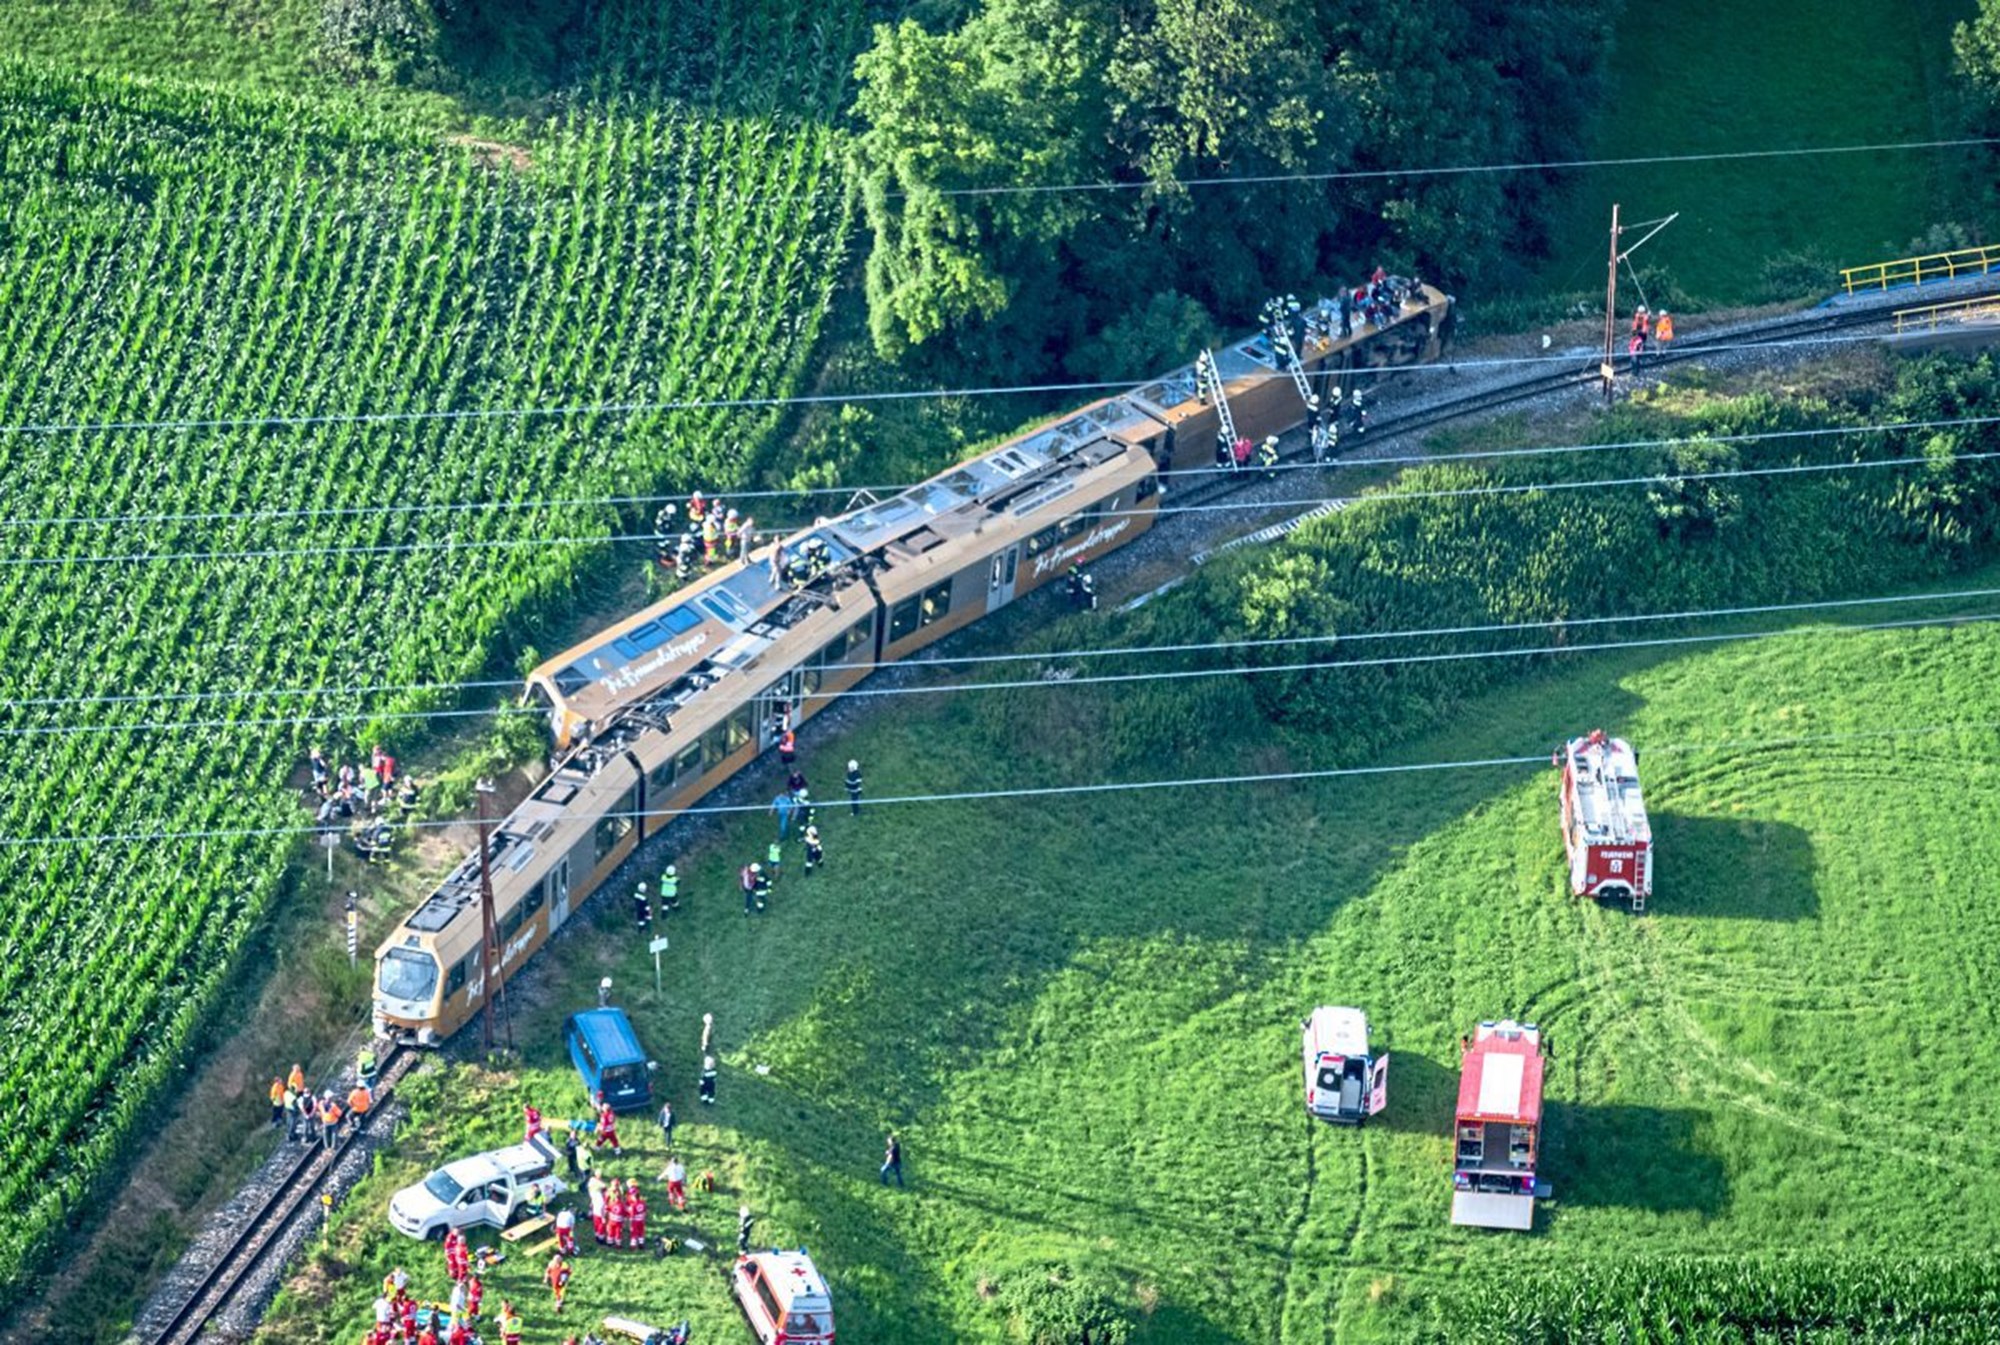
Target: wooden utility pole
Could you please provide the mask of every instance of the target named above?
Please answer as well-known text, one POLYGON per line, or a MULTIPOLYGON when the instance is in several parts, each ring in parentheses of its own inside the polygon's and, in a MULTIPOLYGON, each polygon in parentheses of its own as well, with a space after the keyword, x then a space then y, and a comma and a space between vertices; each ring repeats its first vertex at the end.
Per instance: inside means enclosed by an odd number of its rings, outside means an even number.
POLYGON ((1603 355, 1600 367, 1600 376, 1604 397, 1607 403, 1611 400, 1615 370, 1616 312, 1616 286, 1619 257, 1618 243, 1620 232, 1619 217, 1620 205, 1613 203, 1610 225, 1603 355))
POLYGON ((480 882, 485 962, 485 1000, 483 1012, 483 1041, 485 1050, 490 1053, 494 1045, 494 1013, 496 1000, 502 1000, 503 1024, 507 1048, 512 1051, 511 1016, 504 1013, 504 982, 502 974, 503 951, 498 933, 490 871, 490 824, 487 813, 487 796, 495 791, 490 779, 480 778, 475 786, 480 842, 480 882))

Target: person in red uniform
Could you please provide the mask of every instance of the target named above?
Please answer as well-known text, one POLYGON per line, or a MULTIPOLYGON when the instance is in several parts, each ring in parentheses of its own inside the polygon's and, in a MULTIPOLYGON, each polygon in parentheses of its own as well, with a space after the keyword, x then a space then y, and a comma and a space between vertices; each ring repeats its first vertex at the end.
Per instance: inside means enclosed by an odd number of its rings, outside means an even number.
POLYGON ((438 1337, 434 1328, 434 1323, 427 1323, 417 1337, 416 1345, 440 1345, 438 1337))
POLYGON ((627 1181, 627 1191, 625 1210, 628 1227, 628 1247, 641 1248, 646 1244, 646 1224, 648 1209, 638 1181, 634 1178, 627 1181))
POLYGON ((455 1227, 447 1231, 444 1241, 444 1247, 448 1277, 455 1283, 464 1279, 469 1271, 469 1248, 463 1233, 455 1227))
POLYGON ((605 1195, 605 1236, 607 1244, 613 1247, 622 1246, 626 1211, 626 1206, 619 1184, 614 1180, 607 1184, 605 1195))
POLYGON ((447 1334, 445 1345, 470 1345, 473 1339, 471 1330, 465 1322, 454 1319, 451 1324, 447 1334))
POLYGON ((483 1296, 483 1283, 477 1271, 469 1272, 466 1282, 467 1292, 466 1317, 468 1322, 476 1320, 480 1315, 481 1300, 483 1296))
POLYGON ((557 1213, 554 1224, 559 1250, 564 1257, 574 1257, 576 1253, 575 1230, 575 1215, 573 1210, 565 1208, 557 1213))
POLYGON ((616 1154, 623 1154, 617 1133, 617 1117, 609 1103, 601 1100, 596 1135, 596 1143, 599 1148, 609 1147, 616 1154))
POLYGON ((531 1104, 524 1104, 524 1143, 532 1143, 538 1135, 546 1133, 542 1116, 538 1109, 531 1104))

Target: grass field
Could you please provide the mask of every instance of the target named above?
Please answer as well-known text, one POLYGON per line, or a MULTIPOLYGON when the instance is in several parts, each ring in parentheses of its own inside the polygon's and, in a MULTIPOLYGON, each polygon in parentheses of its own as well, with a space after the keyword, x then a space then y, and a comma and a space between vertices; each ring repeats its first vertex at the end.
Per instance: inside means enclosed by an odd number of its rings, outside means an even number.
MULTIPOLYGON (((1564 734, 1603 724, 1641 744, 1662 869, 1653 912, 1642 918, 1573 902, 1563 884, 1552 772, 1537 765, 1380 775, 1317 784, 892 807, 825 817, 831 868, 781 880, 773 911, 746 921, 732 874, 769 839, 760 819, 679 855, 691 909, 671 923, 664 994, 620 904, 543 959, 541 1004, 516 1023, 525 1063, 509 1073, 454 1066, 412 1090, 417 1119, 280 1304, 270 1339, 343 1341, 365 1314, 371 1283, 399 1261, 440 1287, 442 1258, 387 1231, 382 1201, 432 1162, 512 1134, 524 1098, 558 1115, 581 1100, 556 1047, 558 1021, 609 974, 665 1072, 689 1166, 722 1179, 687 1221, 667 1217, 650 1182, 656 1227, 728 1247, 739 1199, 761 1214, 760 1241, 808 1244, 832 1279, 842 1330, 866 1341, 1007 1340, 1010 1291, 1050 1273, 1106 1277, 1148 1341, 1409 1340, 1445 1309, 1458 1277, 1681 1253, 1721 1256, 1815 1248, 1896 1257, 1978 1247, 2000 1211, 1995 1141, 1977 1119, 1995 1103, 1985 992, 2000 956, 1978 937, 1992 825, 2000 629, 1975 626, 1869 634, 1816 627, 1752 645, 1582 657, 1473 702, 1449 727, 1372 765, 1539 755, 1564 734), (1545 1170, 1558 1194, 1529 1238, 1449 1228, 1449 1124, 1459 1032, 1504 1014, 1539 1020, 1553 1047, 1545 1170), (1394 1054, 1389 1114, 1359 1134, 1307 1123, 1300 1109, 1296 1023, 1316 1003, 1361 1004, 1394 1054), (725 1073, 713 1112, 694 1103, 692 1068, 702 1012, 714 1012, 725 1073), (911 1189, 883 1190, 874 1175, 883 1132, 903 1134, 911 1189)), ((999 754, 969 695, 938 699, 807 750, 810 778, 830 782, 852 752, 880 797, 1049 783, 1037 763, 999 754)), ((635 1260, 590 1252, 572 1288, 575 1321, 604 1312, 695 1320, 698 1338, 735 1338, 719 1259, 635 1260)), ((1149 777, 1300 769, 1346 759, 1334 724, 1323 737, 1247 734, 1148 762, 1149 777)), ((517 1297, 535 1341, 561 1338, 530 1266, 508 1265, 490 1291, 517 1297)), ((634 1117, 635 1153, 610 1170, 650 1179, 664 1162, 657 1132, 634 1117)), ((1040 737, 1087 734, 1053 686, 1040 737)), ((1990 588, 2000 568, 1949 585, 1990 588)))
MULTIPOLYGON (((1941 140, 1959 136, 1950 68, 1950 30, 1975 7, 1964 0, 1784 0, 1755 6, 1716 0, 1626 4, 1611 63, 1612 92, 1597 133, 1579 157, 1610 158, 1941 140)), ((1645 164, 1578 172, 1554 220, 1546 287, 1602 296, 1610 205, 1619 201, 1628 224, 1681 213, 1681 217, 1633 259, 1703 305, 1763 302, 1830 290, 1839 268, 1908 255, 1913 242, 1941 223, 1979 230, 1976 149, 1752 159, 1734 163, 1645 164)))

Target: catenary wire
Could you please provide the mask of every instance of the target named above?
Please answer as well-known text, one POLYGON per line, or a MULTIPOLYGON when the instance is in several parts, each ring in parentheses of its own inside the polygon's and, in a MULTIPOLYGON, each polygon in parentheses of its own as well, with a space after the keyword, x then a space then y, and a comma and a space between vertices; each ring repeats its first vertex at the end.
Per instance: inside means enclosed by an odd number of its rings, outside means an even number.
MULTIPOLYGON (((1743 444, 1800 439, 2000 425, 2000 414, 1960 416, 1821 427, 1624 440, 1605 443, 1553 445, 1290 462, 1256 471, 1329 473, 1344 470, 1653 449, 1689 444, 1743 444)), ((513 501, 501 500, 267 509, 15 517, 0 519, 0 529, 73 526, 126 526, 168 523, 214 523, 587 508, 616 507, 686 501, 691 490, 658 493, 513 501)), ((868 494, 885 498, 911 490, 933 478, 904 483, 712 492, 715 503, 764 499, 795 500, 868 494)), ((1161 470, 1156 474, 1164 483, 1185 477, 1213 478, 1220 469, 1212 465, 1161 470)), ((1405 433, 1386 419, 1377 433, 1385 439, 1405 433)), ((753 529, 757 535, 787 535, 800 529, 753 529)))
MULTIPOLYGON (((1860 624, 1827 626, 1808 632, 1792 626, 1756 631, 1619 640, 1580 644, 1520 647, 1501 650, 1460 651, 1262 665, 1101 674, 1060 678, 1041 677, 920 686, 850 687, 831 699, 855 699, 1031 689, 1048 689, 1137 682, 1161 682, 1276 673, 1299 673, 1407 666, 1750 641, 1807 633, 1842 634, 1940 626, 1962 626, 2000 620, 2000 612, 1949 615, 1860 624)), ((394 721, 487 717, 507 712, 506 706, 465 709, 393 711, 372 715, 339 714, 142 723, 43 725, 0 729, 0 739, 8 738, 153 731, 208 731, 281 726, 317 726, 350 723, 359 718, 394 721)))
MULTIPOLYGON (((801 406, 1023 395, 1128 392, 1153 380, 1118 380, 830 393, 730 398, 687 398, 531 407, 466 408, 448 410, 338 413, 84 422, 20 422, 0 425, 0 435, 106 434, 144 432, 174 432, 520 419, 590 415, 612 416, 683 410, 767 410, 801 406)), ((1395 365, 1365 371, 1371 381, 1423 373, 1453 373, 1522 366, 1575 366, 1581 356, 1568 352, 1542 355, 1500 356, 1395 365)), ((1877 336, 1859 333, 1759 341, 1701 343, 1703 354, 1752 349, 1825 348, 1879 340, 1877 336)), ((1291 381, 1289 371, 1275 370, 1244 374, 1235 381, 1291 381)))
MULTIPOLYGON (((1014 653, 945 655, 923 652, 899 660, 853 661, 828 666, 828 671, 843 672, 932 665, 968 665, 1232 651, 1335 643, 1453 637, 1686 620, 1702 620, 1837 610, 1849 608, 2000 597, 1999 587, 1855 598, 1513 622, 1142 646, 1092 647, 1014 653)), ((78 697, 0 698, 0 711, 53 706, 186 702, 459 690, 478 690, 521 687, 523 678, 401 684, 384 684, 174 693, 138 693, 78 697)))
MULTIPOLYGON (((1549 754, 1540 754, 1216 776, 1104 782, 862 798, 859 806, 874 807, 1029 798, 1314 781, 1532 765, 1547 766, 1549 754)), ((1650 746, 1645 750, 1648 756, 1739 750, 1756 750, 1999 729, 2000 720, 1974 720, 1890 728, 1650 746)), ((293 826, 141 831, 38 837, 0 836, 0 848, 31 848, 71 844, 104 844, 294 836, 324 829, 303 823, 293 826)), ((674 809, 642 810, 604 816, 667 818, 768 812, 769 804, 716 804, 674 809)), ((461 819, 403 822, 403 829, 442 829, 470 824, 461 819)))
MULTIPOLYGON (((1001 184, 977 187, 927 187, 917 192, 898 187, 884 192, 888 199, 955 198, 1208 189, 1303 183, 1323 183, 1620 168, 1983 147, 2000 144, 2000 138, 1959 137, 1917 141, 1875 142, 1595 158, 1392 167, 1241 175, 1209 175, 1166 180, 1102 179, 1046 184, 1001 184)), ((589 209, 601 211, 613 203, 557 196, 537 201, 491 201, 468 205, 462 199, 319 209, 275 205, 264 208, 189 212, 240 220, 280 214, 288 218, 402 215, 440 211, 463 214, 589 209)), ((785 204, 844 197, 851 189, 845 184, 802 192, 730 191, 691 186, 617 204, 620 211, 660 208, 689 201, 774 202, 785 204)))
MULTIPOLYGON (((1353 495, 1302 496, 1283 502, 1247 500, 1105 511, 1094 516, 1096 520, 1201 513, 1268 510, 1283 504, 1344 503, 1354 506, 1370 503, 1570 491, 1694 481, 1814 474, 1927 464, 1929 459, 1920 455, 1878 459, 1694 472, 1654 473, 1641 476, 1376 492, 1353 495)), ((169 562, 207 562, 305 557, 402 555, 430 551, 479 551, 531 546, 583 546, 657 543, 657 535, 650 531, 589 536, 540 536, 305 547, 281 547, 216 551, 135 552, 90 555, 0 556, 0 568, 169 562)), ((1953 454, 1954 463, 2000 458, 2000 450, 1953 454)), ((790 536, 796 529, 753 529, 757 538, 790 536)), ((1691 441, 1676 438, 1662 443, 1677 444, 1691 441)))

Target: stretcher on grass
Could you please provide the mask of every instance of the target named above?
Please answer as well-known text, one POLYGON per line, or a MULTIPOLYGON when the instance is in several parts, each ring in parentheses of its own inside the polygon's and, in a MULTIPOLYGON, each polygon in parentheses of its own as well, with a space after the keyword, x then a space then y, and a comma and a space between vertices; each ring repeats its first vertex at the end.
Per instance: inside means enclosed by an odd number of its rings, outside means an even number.
POLYGON ((504 1241, 518 1242, 533 1234, 540 1232, 553 1226, 555 1215, 545 1213, 522 1221, 501 1231, 500 1236, 504 1241))

